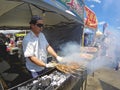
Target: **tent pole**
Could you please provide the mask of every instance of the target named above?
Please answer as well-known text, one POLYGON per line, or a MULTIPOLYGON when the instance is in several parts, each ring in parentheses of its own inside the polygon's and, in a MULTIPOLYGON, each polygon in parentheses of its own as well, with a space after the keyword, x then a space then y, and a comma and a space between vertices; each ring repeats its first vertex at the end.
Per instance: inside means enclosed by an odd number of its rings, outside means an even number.
POLYGON ((83 28, 82 40, 82 47, 84 47, 84 29, 86 28, 83 28))

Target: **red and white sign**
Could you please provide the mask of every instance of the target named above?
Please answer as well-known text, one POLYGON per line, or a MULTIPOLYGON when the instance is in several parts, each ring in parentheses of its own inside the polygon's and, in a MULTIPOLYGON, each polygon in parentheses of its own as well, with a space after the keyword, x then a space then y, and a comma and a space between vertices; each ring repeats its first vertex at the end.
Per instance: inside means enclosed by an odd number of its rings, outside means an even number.
POLYGON ((85 27, 92 28, 93 29, 97 29, 98 25, 97 19, 95 14, 91 9, 86 6, 85 5, 86 16, 85 23, 85 27))

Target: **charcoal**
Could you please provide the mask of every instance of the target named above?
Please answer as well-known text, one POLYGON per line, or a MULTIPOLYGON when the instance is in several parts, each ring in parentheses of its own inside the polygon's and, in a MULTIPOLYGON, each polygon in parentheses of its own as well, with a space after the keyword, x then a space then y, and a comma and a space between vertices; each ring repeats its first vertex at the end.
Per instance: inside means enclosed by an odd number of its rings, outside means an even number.
POLYGON ((18 87, 18 90, 28 90, 30 89, 25 86, 21 86, 23 87, 18 87))
POLYGON ((43 87, 48 86, 49 86, 51 82, 51 78, 45 78, 41 80, 41 84, 43 87))
POLYGON ((49 86, 44 90, 54 90, 54 87, 53 86, 49 86))
MULTIPOLYGON (((53 72, 47 75, 46 75, 36 78, 33 80, 27 83, 22 86, 18 87, 18 90, 56 90, 60 88, 61 87, 62 89, 59 90, 63 90, 63 87, 64 86, 67 86, 63 84, 65 83, 64 82, 68 81, 69 85, 71 81, 76 82, 80 77, 83 78, 85 78, 81 75, 85 75, 84 74, 79 72, 80 73, 77 72, 73 74, 65 74, 58 71, 53 71, 53 72), (68 80, 69 77, 69 82, 68 80), (64 85, 62 86, 60 85, 64 85)), ((86 75, 86 72, 85 74, 86 75)))
POLYGON ((35 84, 35 86, 34 84, 30 90, 39 90, 37 88, 37 84, 35 84))

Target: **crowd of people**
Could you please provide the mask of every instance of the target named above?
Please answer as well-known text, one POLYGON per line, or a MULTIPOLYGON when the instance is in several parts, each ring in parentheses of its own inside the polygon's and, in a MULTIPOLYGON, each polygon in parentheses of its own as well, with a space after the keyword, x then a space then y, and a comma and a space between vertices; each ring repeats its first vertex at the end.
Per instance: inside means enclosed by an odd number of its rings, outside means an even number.
MULTIPOLYGON (((16 48, 17 49, 19 50, 16 50, 18 54, 18 51, 22 49, 22 41, 23 37, 16 37, 12 35, 14 34, 10 35, 12 34, 8 34, 0 33, 0 57, 4 58, 9 54, 11 54, 12 50, 16 48)), ((19 53, 21 53, 20 51, 19 53)))
POLYGON ((10 34, 6 34, 6 36, 7 40, 5 44, 9 47, 20 47, 22 46, 22 39, 24 37, 16 37, 12 36, 11 38, 10 34), (21 45, 21 46, 20 46, 20 45, 21 45))

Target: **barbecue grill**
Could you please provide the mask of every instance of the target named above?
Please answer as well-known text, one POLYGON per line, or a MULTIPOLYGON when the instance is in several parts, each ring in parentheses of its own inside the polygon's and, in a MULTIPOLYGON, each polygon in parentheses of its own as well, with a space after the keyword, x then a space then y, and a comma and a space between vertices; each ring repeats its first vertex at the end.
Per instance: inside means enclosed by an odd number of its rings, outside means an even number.
POLYGON ((87 71, 85 70, 79 70, 73 73, 68 73, 70 74, 64 73, 60 71, 55 68, 51 68, 53 69, 50 69, 44 73, 39 76, 35 78, 33 78, 18 85, 7 90, 81 90, 79 89, 83 87, 84 80, 85 82, 87 78, 87 71))

